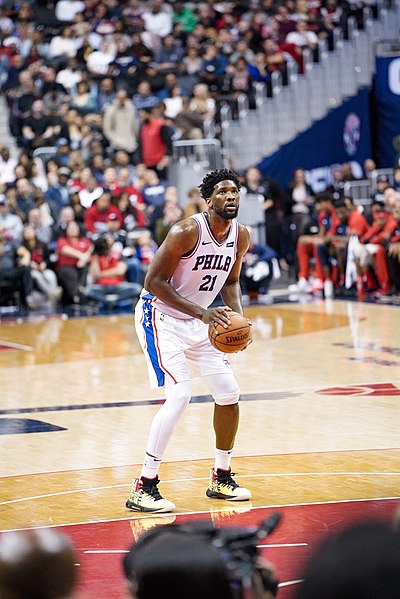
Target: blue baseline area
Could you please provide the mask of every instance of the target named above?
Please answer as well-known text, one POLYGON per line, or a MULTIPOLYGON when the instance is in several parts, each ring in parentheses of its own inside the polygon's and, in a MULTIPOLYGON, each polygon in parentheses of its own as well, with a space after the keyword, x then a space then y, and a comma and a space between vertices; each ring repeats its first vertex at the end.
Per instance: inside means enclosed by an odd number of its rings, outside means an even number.
MULTIPOLYGON (((0 410, 0 415, 24 414, 50 412, 54 412, 78 410, 99 409, 110 408, 148 406, 149 405, 160 405, 164 403, 164 399, 151 399, 125 402, 123 401, 106 403, 84 404, 53 406, 4 409, 0 410)), ((270 393, 254 393, 242 395, 240 401, 273 401, 297 397, 301 395, 299 393, 287 392, 272 392, 270 393)), ((190 403, 213 403, 213 399, 211 395, 204 395, 200 396, 193 396, 190 403)))

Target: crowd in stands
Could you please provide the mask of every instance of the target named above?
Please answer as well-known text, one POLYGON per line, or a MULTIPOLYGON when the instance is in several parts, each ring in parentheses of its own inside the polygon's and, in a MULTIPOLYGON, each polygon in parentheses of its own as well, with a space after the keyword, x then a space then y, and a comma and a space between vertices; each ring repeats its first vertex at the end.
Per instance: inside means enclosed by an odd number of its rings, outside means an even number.
MULTIPOLYGON (((244 0, 232 2, 190 2, 74 0, 16 2, 5 0, 0 8, 0 90, 9 111, 9 127, 17 147, 0 146, 0 301, 14 301, 17 288, 21 305, 31 309, 101 300, 112 306, 124 299, 136 297, 153 254, 175 221, 205 207, 195 187, 183 199, 168 179, 173 140, 197 140, 218 135, 220 106, 225 101, 235 106, 238 95, 245 93, 254 105, 253 82, 269 82, 272 72, 278 69, 285 75, 288 62, 296 62, 301 73, 304 47, 316 52, 319 39, 326 39, 330 47, 335 27, 345 29, 348 16, 355 16, 360 23, 364 2, 325 0, 306 3, 299 0, 244 0)), ((322 239, 313 189, 306 182, 304 169, 298 168, 288 189, 283 189, 254 167, 242 174, 243 201, 248 193, 264 196, 266 247, 258 247, 247 258, 242 279, 244 293, 266 294, 272 277, 279 277, 279 268, 298 270, 297 251, 298 239, 319 229, 318 242, 322 239), (268 268, 256 267, 261 260, 268 268)), ((397 199, 388 200, 384 181, 379 181, 373 200, 383 203, 384 212, 391 212, 384 236, 385 255, 390 271, 390 282, 378 281, 377 290, 385 294, 398 286, 397 199)), ((347 164, 333 170, 331 192, 335 201, 343 199, 343 184, 353 176, 347 164)), ((364 282, 379 253, 359 251, 357 270, 364 282)), ((310 262, 323 261, 327 280, 333 260, 332 230, 324 241, 327 251, 310 262)), ((367 233, 360 242, 369 248, 377 241, 367 233)), ((398 168, 395 172, 395 199, 400 183, 398 168)), ((300 272, 299 288, 306 289, 304 274, 300 272)), ((341 273, 333 281, 339 286, 341 273)))

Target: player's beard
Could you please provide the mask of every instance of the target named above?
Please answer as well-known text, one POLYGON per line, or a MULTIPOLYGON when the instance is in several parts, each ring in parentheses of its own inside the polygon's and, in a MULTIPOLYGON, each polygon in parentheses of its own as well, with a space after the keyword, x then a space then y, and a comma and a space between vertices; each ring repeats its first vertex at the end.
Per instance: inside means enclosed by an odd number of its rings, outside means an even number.
POLYGON ((214 206, 214 212, 226 220, 230 220, 236 218, 238 213, 239 207, 240 206, 236 206, 236 209, 233 211, 227 211, 225 207, 223 208, 218 207, 214 206))

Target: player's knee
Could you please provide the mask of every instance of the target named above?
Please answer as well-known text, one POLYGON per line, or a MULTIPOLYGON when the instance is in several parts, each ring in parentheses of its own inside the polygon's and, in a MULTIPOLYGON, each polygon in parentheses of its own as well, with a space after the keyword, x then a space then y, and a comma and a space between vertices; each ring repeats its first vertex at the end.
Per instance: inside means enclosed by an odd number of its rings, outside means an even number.
POLYGON ((240 395, 240 391, 238 385, 237 387, 236 381, 232 381, 232 385, 228 388, 218 391, 213 394, 214 400, 217 405, 232 405, 238 403, 240 395))

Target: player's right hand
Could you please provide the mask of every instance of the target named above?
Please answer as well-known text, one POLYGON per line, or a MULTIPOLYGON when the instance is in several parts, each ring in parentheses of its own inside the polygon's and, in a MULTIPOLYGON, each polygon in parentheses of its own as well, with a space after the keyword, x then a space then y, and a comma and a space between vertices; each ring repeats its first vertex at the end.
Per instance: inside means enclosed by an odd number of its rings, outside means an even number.
POLYGON ((230 324, 229 313, 232 310, 227 306, 219 306, 219 307, 208 309, 206 310, 201 319, 204 323, 212 326, 216 329, 217 325, 220 325, 227 329, 230 324))

